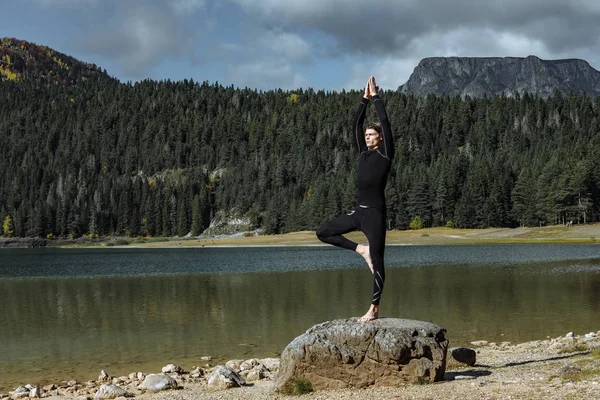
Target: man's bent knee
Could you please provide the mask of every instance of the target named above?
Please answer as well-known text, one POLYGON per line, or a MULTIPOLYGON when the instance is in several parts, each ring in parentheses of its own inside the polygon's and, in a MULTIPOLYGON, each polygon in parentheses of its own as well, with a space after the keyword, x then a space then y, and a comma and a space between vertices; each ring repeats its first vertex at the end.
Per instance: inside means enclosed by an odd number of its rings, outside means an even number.
POLYGON ((322 226, 316 230, 316 234, 319 240, 325 243, 327 243, 326 237, 330 236, 325 233, 326 229, 322 226))

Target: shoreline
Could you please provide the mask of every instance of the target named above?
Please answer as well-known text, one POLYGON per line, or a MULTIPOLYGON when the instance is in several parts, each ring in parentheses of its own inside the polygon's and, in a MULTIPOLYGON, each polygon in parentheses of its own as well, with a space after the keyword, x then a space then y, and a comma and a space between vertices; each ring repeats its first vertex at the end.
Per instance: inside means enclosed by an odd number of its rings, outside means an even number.
MULTIPOLYGON (((519 244, 600 244, 600 223, 567 226, 561 225, 538 227, 462 229, 440 227, 415 230, 392 230, 386 232, 386 246, 438 245, 519 244)), ((0 248, 48 247, 53 248, 161 248, 263 247, 330 246, 319 241, 313 231, 300 231, 290 233, 270 235, 253 235, 241 236, 236 234, 213 237, 111 237, 91 240, 83 238, 73 239, 0 238, 0 248)), ((366 239, 361 232, 350 232, 346 237, 359 243, 366 243, 366 239)))
MULTIPOLYGON (((386 246, 439 245, 518 244, 600 244, 600 223, 566 226, 560 225, 538 227, 467 229, 437 227, 417 230, 391 230, 386 233, 386 246)), ((52 240, 25 238, 15 239, 0 239, 0 248, 30 247, 31 240, 46 242, 42 247, 63 248, 173 248, 260 247, 330 246, 319 241, 313 231, 302 231, 289 233, 270 235, 250 235, 240 237, 240 234, 216 237, 115 237, 90 240, 82 238, 73 240, 52 240), (1 244, 9 242, 13 245, 4 246, 1 244)), ((366 243, 366 239, 361 232, 351 232, 346 237, 359 243, 366 243)))
MULTIPOLYGON (((407 384, 396 387, 370 387, 363 389, 354 388, 317 391, 303 395, 303 398, 317 399, 356 400, 379 398, 401 398, 424 399, 436 398, 455 399, 472 399, 529 398, 533 399, 596 398, 600 395, 600 331, 581 335, 568 335, 514 344, 507 342, 497 344, 479 340, 471 343, 477 354, 477 363, 470 367, 450 359, 450 350, 444 381, 424 385, 407 384)), ((277 373, 266 374, 266 378, 250 382, 248 386, 219 390, 209 388, 207 378, 217 365, 224 365, 206 358, 198 360, 197 365, 205 364, 200 369, 187 365, 181 365, 190 372, 193 368, 201 373, 193 377, 193 372, 181 373, 166 373, 177 380, 180 389, 157 392, 144 392, 135 388, 144 379, 134 378, 139 372, 133 372, 127 376, 112 378, 112 382, 124 388, 140 399, 157 400, 194 399, 198 398, 236 400, 249 398, 288 399, 285 395, 275 393, 271 390, 272 380, 277 373)), ((95 392, 102 383, 97 380, 84 383, 65 381, 54 384, 55 389, 48 389, 52 385, 46 385, 46 398, 58 400, 78 396, 93 397, 95 392)), ((263 359, 259 362, 269 363, 270 370, 275 370, 273 359, 263 359)), ((161 371, 145 371, 144 375, 161 371)), ((236 361, 239 370, 242 359, 236 361)))

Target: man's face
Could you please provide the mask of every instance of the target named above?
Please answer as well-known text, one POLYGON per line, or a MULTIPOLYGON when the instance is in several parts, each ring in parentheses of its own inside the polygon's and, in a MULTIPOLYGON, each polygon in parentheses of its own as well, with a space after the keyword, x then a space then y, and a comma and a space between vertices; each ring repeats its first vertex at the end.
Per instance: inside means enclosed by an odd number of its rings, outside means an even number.
POLYGON ((378 147, 382 139, 380 133, 379 133, 374 129, 370 128, 365 131, 365 139, 367 146, 369 149, 373 149, 378 147))

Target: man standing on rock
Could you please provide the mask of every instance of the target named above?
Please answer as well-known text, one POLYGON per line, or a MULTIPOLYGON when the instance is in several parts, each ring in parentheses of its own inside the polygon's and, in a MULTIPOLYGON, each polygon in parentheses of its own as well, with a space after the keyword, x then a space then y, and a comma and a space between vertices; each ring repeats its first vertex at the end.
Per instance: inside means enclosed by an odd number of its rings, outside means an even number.
POLYGON ((359 153, 357 172, 358 189, 357 206, 349 213, 336 217, 317 229, 316 234, 321 241, 359 253, 366 261, 373 275, 374 285, 372 302, 368 312, 359 319, 365 322, 378 318, 380 300, 385 280, 384 261, 386 226, 386 208, 384 191, 394 154, 394 149, 391 129, 385 108, 382 101, 379 97, 375 79, 372 75, 366 84, 365 92, 357 111, 355 130, 359 153), (366 110, 369 99, 373 99, 380 123, 368 123, 365 130, 363 126, 366 110), (368 245, 360 245, 346 238, 343 234, 360 229, 364 233, 368 241, 368 245))

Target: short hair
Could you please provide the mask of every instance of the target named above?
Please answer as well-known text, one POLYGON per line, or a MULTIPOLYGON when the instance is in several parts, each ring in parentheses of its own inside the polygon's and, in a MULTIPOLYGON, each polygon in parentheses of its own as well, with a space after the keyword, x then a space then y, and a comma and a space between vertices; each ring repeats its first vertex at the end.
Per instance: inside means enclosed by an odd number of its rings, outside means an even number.
POLYGON ((380 134, 382 133, 382 130, 380 122, 369 122, 365 127, 365 133, 367 129, 372 129, 376 131, 380 134))

